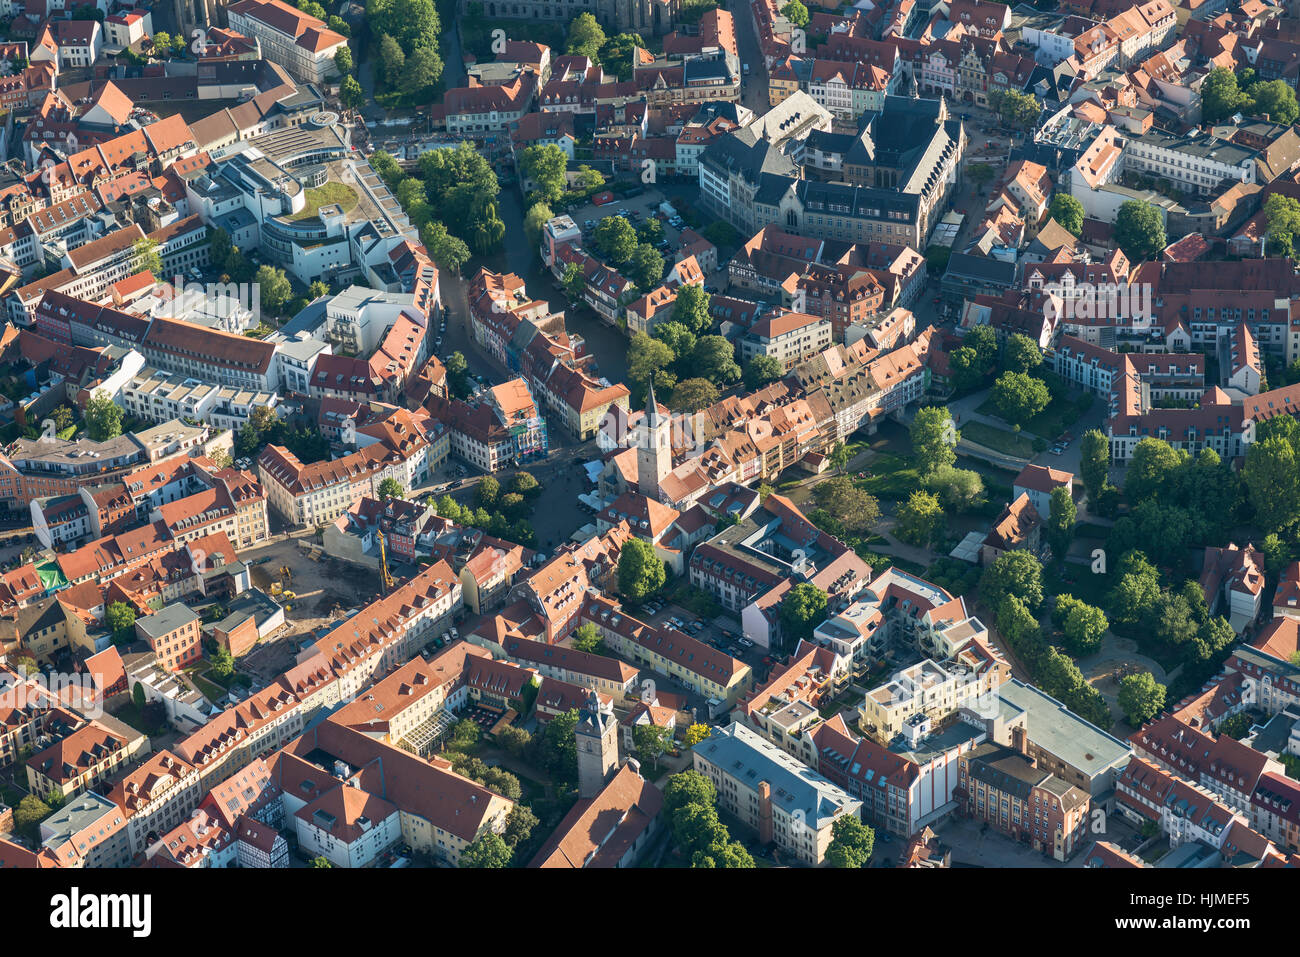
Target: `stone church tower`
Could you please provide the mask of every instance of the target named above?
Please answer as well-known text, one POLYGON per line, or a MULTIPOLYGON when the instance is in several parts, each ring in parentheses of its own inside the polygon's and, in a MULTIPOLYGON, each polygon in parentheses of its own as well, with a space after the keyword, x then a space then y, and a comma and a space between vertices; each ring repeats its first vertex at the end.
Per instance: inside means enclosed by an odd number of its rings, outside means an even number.
POLYGON ((671 420, 661 415, 658 409, 651 381, 645 417, 638 437, 637 460, 637 490, 647 498, 658 501, 660 496, 660 482, 672 469, 671 446, 671 420))
POLYGON ((610 705, 602 706, 595 691, 590 691, 586 706, 581 710, 575 732, 580 798, 592 798, 600 792, 618 766, 617 723, 610 705))

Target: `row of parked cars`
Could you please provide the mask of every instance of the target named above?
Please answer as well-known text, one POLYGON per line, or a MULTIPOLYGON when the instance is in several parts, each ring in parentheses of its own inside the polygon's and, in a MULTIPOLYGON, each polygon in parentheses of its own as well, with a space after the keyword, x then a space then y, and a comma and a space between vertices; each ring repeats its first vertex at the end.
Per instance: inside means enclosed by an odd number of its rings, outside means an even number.
POLYGON ((440 649, 459 640, 459 634, 457 628, 453 627, 445 631, 433 642, 435 649, 440 649))

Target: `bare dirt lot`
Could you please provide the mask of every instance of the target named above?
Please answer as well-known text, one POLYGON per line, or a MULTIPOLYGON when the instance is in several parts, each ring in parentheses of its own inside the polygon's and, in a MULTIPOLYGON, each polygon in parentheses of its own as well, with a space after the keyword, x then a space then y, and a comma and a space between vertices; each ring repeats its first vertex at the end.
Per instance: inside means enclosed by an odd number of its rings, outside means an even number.
POLYGON ((379 595, 379 577, 377 572, 327 557, 315 561, 300 547, 298 539, 289 539, 251 550, 240 556, 252 564, 251 575, 253 584, 269 592, 273 582, 280 582, 294 596, 284 601, 287 627, 267 639, 240 660, 240 668, 268 680, 291 666, 298 649, 311 638, 313 632, 338 622, 346 611, 369 603, 379 595), (283 566, 289 569, 290 577, 286 580, 281 573, 283 566))

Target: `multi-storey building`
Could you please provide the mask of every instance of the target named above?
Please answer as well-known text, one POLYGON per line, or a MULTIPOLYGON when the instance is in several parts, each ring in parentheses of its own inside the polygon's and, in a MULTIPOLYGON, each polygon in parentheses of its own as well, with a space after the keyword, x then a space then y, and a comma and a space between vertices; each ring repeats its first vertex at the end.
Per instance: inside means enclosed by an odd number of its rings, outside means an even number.
POLYGON ((820 866, 824 861, 834 822, 844 815, 859 816, 862 803, 743 724, 737 723, 717 730, 692 750, 694 769, 712 781, 716 789, 718 805, 757 832, 760 843, 772 842, 807 866, 820 866))
POLYGON ((278 0, 240 0, 226 8, 230 29, 259 42, 264 56, 282 65, 301 81, 320 83, 338 73, 333 60, 336 52, 347 43, 346 38, 327 28, 324 22, 278 0))

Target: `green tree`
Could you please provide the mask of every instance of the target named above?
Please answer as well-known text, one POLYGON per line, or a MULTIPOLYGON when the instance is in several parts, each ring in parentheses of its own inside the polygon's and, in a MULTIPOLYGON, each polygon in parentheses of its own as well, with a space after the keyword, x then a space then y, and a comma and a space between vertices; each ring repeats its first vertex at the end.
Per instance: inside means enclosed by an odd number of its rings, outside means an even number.
POLYGON ((1077 519, 1077 509, 1068 487, 1060 486, 1054 488, 1050 496, 1047 536, 1053 552, 1058 561, 1063 562, 1074 536, 1077 519))
POLYGON ((505 224, 499 217, 495 200, 482 199, 476 204, 472 214, 469 234, 471 247, 481 256, 485 256, 500 245, 505 235, 505 224))
POLYGON ((653 246, 664 240, 664 233, 662 224, 657 218, 649 218, 635 227, 639 242, 643 244, 649 244, 653 246))
POLYGON ((442 77, 444 65, 440 55, 434 46, 418 46, 407 56, 401 80, 401 90, 408 95, 418 95, 436 85, 442 77))
POLYGON ((1037 343, 1032 339, 1020 333, 1012 333, 1007 339, 1003 356, 1004 368, 1014 372, 1027 373, 1040 366, 1043 360, 1043 354, 1037 343))
POLYGON ((1115 240, 1128 258, 1135 263, 1153 260, 1167 244, 1165 226, 1157 208, 1149 203, 1135 200, 1123 202, 1118 211, 1113 232, 1115 240))
POLYGON ((1237 78, 1231 70, 1223 67, 1217 67, 1209 71, 1202 83, 1200 94, 1202 102, 1202 122, 1208 125, 1216 124, 1230 117, 1248 104, 1248 97, 1240 90, 1237 78))
POLYGON ((740 379, 741 369, 735 359, 735 349, 724 336, 706 335, 699 338, 691 355, 690 365, 695 374, 719 385, 727 385, 740 379))
POLYGON ((406 490, 398 480, 392 477, 388 477, 381 481, 378 487, 378 493, 381 500, 396 499, 403 499, 406 494, 406 490))
POLYGON ((546 223, 552 219, 555 215, 549 206, 544 201, 538 201, 530 207, 524 219, 524 232, 530 246, 536 250, 539 246, 542 232, 546 223))
POLYGON ((574 782, 577 778, 577 763, 575 730, 579 716, 576 709, 571 709, 566 713, 553 717, 540 734, 533 736, 531 743, 536 758, 546 770, 564 782, 574 782))
POLYGON ((780 606, 779 617, 783 636, 787 647, 793 648, 802 640, 809 640, 817 626, 827 618, 828 595, 815 585, 803 581, 793 586, 787 593, 780 606))
POLYGON ((130 605, 123 602, 113 602, 108 605, 105 611, 105 623, 114 636, 115 640, 120 642, 131 640, 134 636, 134 626, 136 619, 135 609, 130 605))
POLYGON ((975 350, 978 360, 978 367, 982 370, 982 374, 986 375, 994 369, 998 356, 999 346, 996 332, 991 326, 980 324, 968 330, 963 340, 963 345, 975 350))
POLYGON ((776 358, 764 355, 755 355, 744 368, 743 375, 745 388, 750 391, 756 391, 768 383, 780 379, 784 370, 780 361, 776 358))
POLYGON ((1291 562, 1291 551, 1289 545, 1282 540, 1276 533, 1270 533, 1263 539, 1260 549, 1264 557, 1266 573, 1275 577, 1291 562))
POLYGON ((667 344, 678 359, 689 356, 694 350, 697 339, 696 335, 680 322, 670 321, 657 324, 652 333, 653 337, 667 344))
POLYGON ((1057 193, 1053 198, 1049 208, 1049 216, 1070 233, 1076 237, 1081 235, 1085 214, 1084 208, 1078 200, 1068 193, 1057 193))
POLYGON ((541 487, 536 478, 530 473, 526 471, 520 471, 511 476, 510 490, 527 497, 540 493, 541 487))
POLYGON ((979 473, 973 470, 959 469, 946 465, 938 468, 926 475, 923 481, 926 489, 936 495, 945 510, 961 511, 980 505, 985 499, 984 483, 979 473))
POLYGON ((880 517, 880 508, 877 500, 859 487, 847 476, 837 476, 818 483, 813 489, 812 497, 819 510, 823 511, 835 523, 836 531, 845 531, 855 534, 866 532, 875 526, 880 517))
POLYGON ((481 480, 476 489, 476 503, 478 507, 490 509, 496 506, 501 494, 500 482, 494 477, 489 475, 481 480))
POLYGON ((1165 704, 1166 688, 1157 682, 1150 672, 1127 675, 1121 682, 1118 695, 1118 704, 1125 713, 1128 723, 1135 727, 1139 727, 1162 710, 1165 704))
POLYGON ((652 761, 657 771, 659 757, 669 748, 671 741, 671 733, 668 728, 655 725, 649 722, 634 725, 632 730, 634 746, 638 756, 643 761, 652 761))
POLYGON ((1125 492, 1130 502, 1139 502, 1152 495, 1169 481, 1174 472, 1188 459, 1186 453, 1175 449, 1162 439, 1144 438, 1134 448, 1125 477, 1125 492))
POLYGON ((827 866, 837 868, 862 868, 866 865, 873 852, 875 835, 873 829, 863 824, 857 817, 845 814, 832 823, 832 839, 825 852, 825 862, 827 866))
POLYGON ((658 382, 658 373, 672 365, 676 357, 665 343, 637 331, 631 337, 627 353, 628 363, 627 379, 634 388, 634 404, 639 404, 644 401, 644 396, 652 380, 658 382))
POLYGON ((589 622, 584 622, 575 631, 571 644, 574 649, 583 652, 592 653, 596 651, 602 640, 599 632, 595 626, 589 622))
POLYGON ((132 246, 132 255, 131 266, 132 272, 136 274, 148 271, 156 278, 162 277, 163 265, 159 242, 148 237, 142 237, 135 240, 132 246))
POLYGON ((1300 203, 1293 198, 1279 193, 1274 193, 1267 198, 1263 208, 1267 223, 1267 252, 1276 256, 1290 256, 1294 254, 1296 237, 1300 235, 1300 203))
POLYGON ((982 382, 986 374, 980 363, 977 351, 969 346, 963 346, 951 352, 949 363, 952 373, 953 386, 957 391, 966 392, 976 389, 982 382))
POLYGON ((469 397, 471 390, 467 361, 462 353, 455 350, 446 360, 447 379, 449 390, 454 397, 463 399, 469 397))
POLYGON ((669 406, 675 411, 698 412, 718 402, 719 394, 717 387, 708 379, 700 378, 689 378, 678 382, 673 391, 669 406))
POLYGON ((1288 126, 1295 123, 1300 116, 1300 106, 1297 102, 1295 90, 1285 80, 1278 79, 1270 81, 1254 83, 1248 87, 1247 94, 1251 101, 1251 112, 1256 116, 1267 116, 1271 122, 1288 126))
POLYGON ((1043 601, 1042 566, 1032 553, 1022 548, 1004 552, 991 563, 983 574, 979 585, 981 595, 987 605, 996 610, 1007 596, 1015 595, 1025 602, 1030 611, 1036 611, 1043 601))
POLYGON ((109 440, 122 434, 122 409, 116 405, 105 390, 97 390, 88 401, 84 415, 87 434, 90 439, 101 442, 109 440))
POLYGON ((645 48, 646 44, 638 34, 624 32, 609 38, 604 42, 599 52, 599 60, 607 73, 615 75, 620 82, 630 81, 633 77, 635 52, 637 48, 645 48))
POLYGON ((568 297, 575 302, 580 301, 586 288, 586 279, 580 266, 576 263, 568 263, 565 268, 560 284, 568 297))
POLYGON ((661 253, 648 243, 639 243, 634 249, 625 270, 627 276, 644 294, 657 287, 664 274, 665 263, 661 253))
POLYGON ((334 56, 334 64, 340 76, 345 77, 352 74, 355 66, 351 52, 347 45, 342 45, 336 52, 334 56))
POLYGON ((39 843, 39 824, 54 811, 52 807, 35 795, 29 794, 21 799, 13 810, 13 820, 15 831, 25 836, 34 843, 39 843))
POLYGON ((671 822, 679 810, 690 805, 713 806, 717 796, 715 787, 709 778, 693 770, 686 770, 670 776, 663 790, 664 795, 663 810, 671 822))
POLYGON ((1105 614, 1100 608, 1081 602, 1075 602, 1064 622, 1063 630, 1067 644, 1073 654, 1080 656, 1087 655, 1099 650, 1103 638, 1109 626, 1109 622, 1105 614))
POLYGON ((1108 601, 1111 619, 1123 623, 1132 623, 1140 620, 1154 609, 1160 598, 1161 590, 1159 573, 1142 552, 1134 550, 1123 554, 1116 572, 1116 583, 1110 594, 1108 601))
POLYGON ((1295 449, 1285 439, 1273 437, 1251 444, 1247 453, 1242 476, 1250 501, 1255 510, 1256 522, 1265 532, 1280 532, 1293 526, 1300 517, 1300 466, 1295 449))
POLYGON ((947 408, 942 406, 928 406, 919 409, 914 416, 910 429, 910 439, 918 470, 924 475, 946 466, 952 466, 956 460, 956 446, 960 439, 960 435, 947 408))
POLYGON ((1109 442, 1104 434, 1095 428, 1084 433, 1080 445, 1080 473, 1089 503, 1094 506, 1102 489, 1108 481, 1110 454, 1109 442))
POLYGON ((622 546, 618 563, 618 585, 620 594, 639 602, 657 592, 665 584, 666 574, 664 562, 657 555, 652 545, 638 538, 632 538, 622 546))
POLYGON ((842 474, 846 470, 850 459, 850 452, 847 446, 842 442, 837 442, 833 448, 829 456, 830 465, 842 474))
POLYGON ((552 144, 540 144, 525 148, 519 155, 519 168, 522 175, 533 182, 537 191, 545 202, 551 203, 558 202, 562 197, 566 186, 565 175, 568 160, 566 154, 559 146, 552 144))
POLYGON ((1042 104, 1036 97, 1013 90, 1009 90, 995 97, 989 96, 989 107, 999 114, 1008 126, 1024 129, 1028 129, 1036 123, 1042 111, 1042 104))
POLYGON ((810 21, 810 14, 808 8, 799 0, 789 0, 780 10, 782 16, 795 26, 802 28, 806 27, 810 21))
POLYGON ((379 72, 384 82, 390 87, 396 87, 400 84, 402 74, 406 64, 406 56, 401 46, 394 37, 387 34, 381 33, 378 38, 378 60, 379 72))
POLYGON ((363 89, 357 79, 353 76, 347 74, 340 83, 340 99, 345 108, 354 111, 358 111, 365 105, 366 97, 363 89))
POLYGON ((234 250, 233 243, 229 234, 226 230, 220 227, 210 227, 208 233, 210 261, 218 270, 223 272, 227 270, 230 257, 234 250))
POLYGON ((1042 380, 1020 372, 1007 372, 999 376, 989 396, 1002 417, 1012 424, 1022 426, 1046 407, 1050 401, 1050 391, 1042 380))
POLYGON ((712 318, 710 312, 710 295, 701 285, 693 284, 677 288, 672 316, 672 320, 680 323, 697 336, 704 334, 712 326, 712 318))
POLYGON ((600 51, 606 41, 606 35, 594 16, 589 13, 582 13, 571 21, 569 26, 565 53, 584 56, 598 62, 600 51))
POLYGON ((592 244, 609 262, 616 266, 621 266, 631 259, 638 246, 635 230, 627 219, 621 216, 612 216, 603 219, 598 223, 592 235, 592 244))
POLYGON ((468 246, 459 238, 449 233, 445 225, 440 222, 431 222, 421 229, 421 240, 436 263, 444 269, 457 274, 471 257, 468 246))
POLYGON ((218 644, 210 656, 210 665, 209 670, 216 678, 224 680, 232 677, 235 671, 235 664, 234 659, 228 647, 218 644))
POLYGON ((504 868, 509 867, 512 857, 511 849, 500 835, 492 831, 485 831, 467 846, 461 853, 459 864, 460 868, 504 868))
POLYGON ((935 539, 944 523, 944 513, 937 497, 929 492, 918 490, 911 493, 907 501, 898 508, 896 532, 897 536, 904 541, 920 547, 928 546, 935 539))
POLYGON ((508 847, 514 851, 521 845, 526 843, 539 822, 538 816, 526 805, 516 803, 508 814, 506 820, 502 838, 508 847))
POLYGON ((254 280, 258 287, 261 306, 272 314, 277 314, 292 295, 292 287, 283 270, 264 264, 258 269, 254 280))

